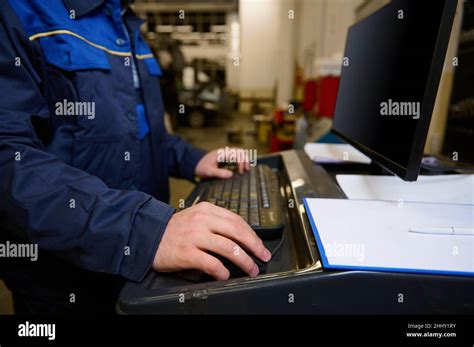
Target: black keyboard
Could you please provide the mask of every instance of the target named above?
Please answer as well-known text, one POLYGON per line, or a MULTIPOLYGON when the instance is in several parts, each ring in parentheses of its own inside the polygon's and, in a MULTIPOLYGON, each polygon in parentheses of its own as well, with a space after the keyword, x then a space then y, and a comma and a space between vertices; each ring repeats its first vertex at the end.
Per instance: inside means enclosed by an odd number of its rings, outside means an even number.
POLYGON ((225 208, 241 216, 255 231, 262 239, 272 238, 281 236, 283 229, 283 202, 280 194, 277 174, 267 165, 260 165, 252 167, 250 171, 243 174, 235 173, 231 179, 225 180, 214 180, 204 183, 204 193, 200 201, 207 201, 218 206, 225 208))

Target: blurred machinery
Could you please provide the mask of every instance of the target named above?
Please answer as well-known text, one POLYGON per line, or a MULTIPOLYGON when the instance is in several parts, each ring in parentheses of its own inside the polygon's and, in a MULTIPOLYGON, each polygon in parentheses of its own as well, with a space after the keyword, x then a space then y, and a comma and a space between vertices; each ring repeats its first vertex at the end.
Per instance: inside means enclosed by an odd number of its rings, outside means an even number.
POLYGON ((225 89, 226 81, 226 62, 228 58, 229 50, 230 15, 238 12, 238 0, 208 0, 166 1, 136 0, 133 6, 136 13, 147 20, 147 25, 143 26, 145 37, 158 58, 163 71, 162 84, 166 110, 174 127, 186 125, 196 128, 200 128, 212 122, 218 114, 225 115, 229 113, 232 102, 228 93, 225 89))

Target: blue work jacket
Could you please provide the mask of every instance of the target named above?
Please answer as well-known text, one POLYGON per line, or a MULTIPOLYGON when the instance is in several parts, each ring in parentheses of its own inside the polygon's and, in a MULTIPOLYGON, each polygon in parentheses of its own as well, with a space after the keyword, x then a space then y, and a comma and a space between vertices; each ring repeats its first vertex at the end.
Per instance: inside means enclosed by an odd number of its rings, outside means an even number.
MULTIPOLYGON (((42 263, 42 254, 47 254, 49 270, 56 271, 55 258, 84 270, 118 275, 139 282, 150 268, 166 226, 174 211, 167 203, 169 198, 169 175, 193 180, 195 167, 204 154, 178 137, 168 134, 164 125, 164 110, 160 87, 161 68, 140 33, 141 20, 129 9, 124 13, 119 0, 0 0, 0 233, 2 240, 11 239, 39 245, 40 252, 38 262, 42 263), (134 83, 132 66, 139 76, 140 88, 138 93, 134 83)), ((45 267, 36 264, 27 267, 43 271, 45 267)), ((23 271, 27 268, 18 265, 17 271, 23 271)))

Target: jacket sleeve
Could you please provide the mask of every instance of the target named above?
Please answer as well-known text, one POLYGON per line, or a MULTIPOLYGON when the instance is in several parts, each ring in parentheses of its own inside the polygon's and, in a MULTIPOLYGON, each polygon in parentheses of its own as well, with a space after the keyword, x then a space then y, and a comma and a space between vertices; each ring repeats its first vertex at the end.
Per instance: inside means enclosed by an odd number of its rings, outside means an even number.
POLYGON ((37 62, 31 57, 32 52, 26 41, 20 44, 9 36, 4 21, 0 18, 0 229, 0 233, 13 232, 16 237, 38 245, 40 249, 55 251, 68 261, 87 270, 117 274, 134 281, 140 281, 149 269, 167 224, 174 210, 169 206, 144 193, 133 191, 123 191, 110 189, 97 177, 67 165, 46 151, 35 126, 38 119, 48 120, 50 114, 41 90, 41 80, 32 67, 37 62))
POLYGON ((192 181, 195 176, 195 169, 198 163, 207 152, 194 147, 179 136, 166 134, 165 140, 169 154, 169 171, 172 176, 186 179, 192 181))

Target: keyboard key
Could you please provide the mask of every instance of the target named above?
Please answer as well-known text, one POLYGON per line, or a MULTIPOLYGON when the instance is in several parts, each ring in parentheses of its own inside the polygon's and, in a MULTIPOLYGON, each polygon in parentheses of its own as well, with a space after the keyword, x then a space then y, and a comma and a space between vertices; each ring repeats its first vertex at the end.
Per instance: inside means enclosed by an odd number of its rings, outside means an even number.
POLYGON ((217 200, 217 206, 225 208, 227 208, 228 204, 228 202, 223 200, 219 200, 218 202, 217 200))
POLYGON ((256 227, 260 226, 259 220, 255 218, 252 218, 251 216, 249 223, 251 227, 256 227))
POLYGON ((208 192, 204 194, 206 200, 211 203, 229 210, 234 213, 238 214, 256 231, 259 236, 263 238, 277 235, 282 233, 283 228, 282 215, 280 211, 283 206, 279 190, 278 177, 268 166, 260 165, 241 175, 235 174, 230 180, 215 180, 204 183, 208 186, 208 192))

